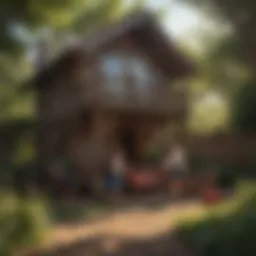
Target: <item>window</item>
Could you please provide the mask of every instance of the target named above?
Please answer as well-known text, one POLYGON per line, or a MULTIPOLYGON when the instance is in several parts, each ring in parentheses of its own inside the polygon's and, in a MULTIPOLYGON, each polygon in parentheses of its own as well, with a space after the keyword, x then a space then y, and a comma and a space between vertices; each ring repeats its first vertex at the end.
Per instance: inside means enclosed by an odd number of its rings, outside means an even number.
POLYGON ((129 55, 108 54, 102 58, 101 63, 103 74, 103 82, 106 86, 106 90, 112 95, 123 95, 126 91, 126 85, 128 90, 134 87, 130 87, 129 84, 126 84, 128 77, 132 78, 136 92, 135 94, 139 96, 142 99, 148 99, 154 94, 154 90, 156 83, 158 79, 155 71, 146 60, 140 58, 136 56, 129 55))
POLYGON ((136 78, 136 82, 138 86, 143 86, 148 83, 147 82, 149 77, 149 71, 144 63, 139 60, 133 58, 131 62, 132 74, 134 78, 135 80, 136 78))
POLYGON ((122 87, 123 71, 123 61, 121 57, 120 56, 108 55, 102 59, 102 64, 101 62, 103 73, 104 78, 104 82, 106 85, 108 90, 110 90, 118 93, 122 93, 123 89, 122 87))
POLYGON ((147 87, 152 85, 155 81, 155 73, 147 62, 138 58, 132 58, 130 61, 131 71, 132 75, 136 81, 137 85, 144 88, 145 86, 147 87))
POLYGON ((121 59, 114 56, 105 56, 102 61, 104 74, 111 78, 114 76, 118 76, 118 75, 121 71, 120 60, 121 59))
POLYGON ((130 61, 130 71, 135 83, 137 93, 141 100, 148 100, 153 97, 154 91, 154 86, 156 83, 156 75, 154 71, 147 62, 142 59, 136 58, 132 58, 130 61))

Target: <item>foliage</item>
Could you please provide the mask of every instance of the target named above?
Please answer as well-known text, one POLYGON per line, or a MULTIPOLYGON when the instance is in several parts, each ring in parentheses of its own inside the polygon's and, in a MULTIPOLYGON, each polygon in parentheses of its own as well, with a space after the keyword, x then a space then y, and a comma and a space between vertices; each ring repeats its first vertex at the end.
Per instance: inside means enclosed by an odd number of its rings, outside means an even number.
POLYGON ((33 114, 33 103, 31 93, 25 94, 20 94, 21 82, 32 74, 32 67, 30 63, 22 56, 15 56, 10 54, 4 53, 6 54, 0 54, 0 88, 1 92, 0 99, 0 120, 6 119, 10 119, 15 117, 32 116, 33 114))
POLYGON ((256 130, 256 91, 255 84, 250 82, 246 84, 237 91, 233 100, 232 111, 232 124, 234 128, 238 131, 248 132, 252 132, 256 130))
MULTIPOLYGON (((183 2, 194 5, 192 6, 201 12, 203 17, 207 17, 207 20, 211 20, 215 25, 212 29, 205 30, 201 29, 198 40, 201 44, 201 56, 196 58, 198 62, 199 77, 193 86, 194 90, 194 95, 199 95, 202 99, 210 89, 221 95, 222 98, 226 105, 223 109, 225 111, 210 109, 206 109, 204 104, 198 107, 202 113, 200 115, 194 108, 191 119, 193 127, 197 124, 200 127, 196 130, 204 131, 209 126, 214 130, 222 129, 227 127, 233 130, 247 132, 255 131, 256 118, 254 114, 255 104, 255 90, 248 83, 254 84, 255 78, 255 66, 256 61, 254 51, 256 42, 254 30, 256 11, 256 6, 253 2, 236 0, 232 1, 216 0, 184 0, 183 2), (225 115, 226 121, 224 121, 222 114, 227 111, 225 115), (207 117, 214 117, 208 119, 212 121, 207 121, 207 117), (207 127, 204 128, 204 122, 207 127)), ((200 24, 199 29, 205 25, 200 24)), ((197 102, 192 106, 198 106, 197 102)))
POLYGON ((21 24, 28 28, 33 29, 37 28, 41 26, 53 26, 58 27, 66 25, 70 22, 79 9, 81 10, 88 1, 84 0, 45 1, 41 0, 37 1, 18 2, 14 0, 9 1, 3 0, 0 4, 1 14, 0 12, 1 26, 0 31, 2 40, 1 41, 0 49, 13 51, 15 47, 20 46, 20 42, 13 36, 12 31, 12 25, 17 24, 21 24))
POLYGON ((35 138, 34 134, 35 126, 35 122, 29 119, 19 119, 7 121, 0 123, 0 137, 2 138, 1 151, 2 155, 4 152, 4 157, 1 157, 0 168, 1 168, 0 175, 0 181, 1 185, 6 185, 14 183, 16 184, 17 182, 24 185, 30 182, 34 179, 36 174, 32 175, 33 171, 35 171, 35 168, 31 168, 31 164, 35 162, 35 138))
POLYGON ((14 0, 9 1, 3 0, 0 4, 0 18, 1 22, 0 33, 2 39, 0 45, 0 51, 11 53, 17 52, 17 47, 20 51, 23 48, 21 42, 28 39, 29 35, 33 37, 42 28, 49 28, 54 31, 63 32, 82 32, 95 27, 104 25, 114 19, 118 18, 126 13, 142 6, 144 2, 143 0, 137 1, 133 1, 128 5, 124 0, 74 0, 52 1, 39 0, 35 1, 28 1, 20 3, 14 0), (19 28, 23 28, 21 33, 19 28))
POLYGON ((234 208, 231 212, 215 215, 211 215, 201 221, 192 223, 187 223, 181 226, 178 232, 183 241, 193 249, 196 255, 200 256, 207 255, 222 256, 250 255, 255 255, 256 251, 255 239, 256 227, 256 200, 255 187, 250 197, 244 195, 238 206, 234 208))
POLYGON ((20 198, 16 195, 12 193, 2 192, 0 195, 0 202, 1 206, 0 211, 0 255, 7 256, 11 256, 18 252, 20 253, 22 251, 32 247, 37 246, 44 241, 48 225, 48 218, 46 213, 45 208, 41 201, 33 199, 28 199, 20 198))
POLYGON ((196 93, 194 93, 193 103, 191 107, 191 112, 189 118, 190 118, 189 123, 190 131, 201 133, 211 133, 223 131, 227 129, 229 118, 228 105, 225 98, 217 91, 210 91, 208 88, 208 92, 202 93, 201 97, 196 97, 196 93))
POLYGON ((256 60, 254 52, 256 41, 254 28, 256 23, 256 6, 254 2, 249 0, 242 1, 240 0, 203 0, 184 0, 188 3, 191 3, 207 12, 208 15, 216 19, 220 20, 224 20, 228 21, 231 25, 233 29, 235 38, 238 39, 239 44, 239 48, 245 57, 245 61, 250 67, 254 74, 255 72, 255 66, 256 60))
POLYGON ((146 151, 148 152, 145 152, 145 156, 146 162, 153 165, 157 165, 161 164, 162 158, 163 158, 163 154, 162 154, 161 150, 154 148, 150 148, 146 151))
POLYGON ((102 202, 93 202, 86 205, 84 205, 84 202, 70 202, 66 200, 62 201, 55 200, 51 200, 47 203, 49 203, 49 214, 51 219, 53 223, 67 223, 71 224, 73 223, 80 222, 83 220, 87 220, 92 219, 96 217, 102 216, 112 210, 113 210, 110 204, 106 204, 102 202))
POLYGON ((70 30, 80 33, 84 33, 85 31, 92 30, 96 28, 104 26, 109 23, 118 19, 126 14, 142 7, 145 1, 140 0, 133 3, 129 6, 122 0, 108 0, 103 2, 99 0, 93 2, 93 6, 83 11, 73 23, 70 30))

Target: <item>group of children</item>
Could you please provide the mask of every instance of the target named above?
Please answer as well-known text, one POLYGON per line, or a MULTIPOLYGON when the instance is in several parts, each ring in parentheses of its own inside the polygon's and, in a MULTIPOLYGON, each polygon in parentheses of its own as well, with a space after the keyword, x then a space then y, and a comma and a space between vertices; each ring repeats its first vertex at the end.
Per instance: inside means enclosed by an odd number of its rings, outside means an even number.
MULTIPOLYGON (((167 173, 168 177, 173 180, 178 181, 182 180, 186 175, 188 168, 186 151, 185 148, 180 145, 172 147, 172 148, 164 159, 162 166, 162 170, 167 173)), ((110 171, 106 180, 106 191, 117 194, 121 192, 124 185, 125 178, 125 174, 127 169, 127 163, 125 159, 124 155, 121 150, 117 150, 112 154, 111 158, 110 171)))
MULTIPOLYGON (((104 187, 106 192, 117 196, 121 193, 124 187, 125 180, 125 176, 128 168, 128 164, 126 160, 125 156, 122 150, 118 148, 119 149, 115 149, 111 155, 109 171, 104 180, 104 187)), ((186 172, 187 168, 187 161, 186 152, 184 148, 180 146, 174 146, 164 159, 162 166, 162 170, 166 172, 168 177, 171 179, 179 180, 183 178, 186 172)), ((61 159, 61 161, 54 162, 51 168, 51 174, 55 180, 61 179, 65 184, 67 186, 71 186, 72 180, 70 173, 70 167, 68 162, 61 159)))

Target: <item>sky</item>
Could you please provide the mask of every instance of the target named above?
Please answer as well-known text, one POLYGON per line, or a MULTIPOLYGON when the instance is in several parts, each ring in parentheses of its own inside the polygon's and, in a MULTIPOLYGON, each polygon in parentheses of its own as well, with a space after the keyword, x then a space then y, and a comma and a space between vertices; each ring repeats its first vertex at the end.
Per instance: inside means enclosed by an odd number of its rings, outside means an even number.
MULTIPOLYGON (((200 11, 187 4, 183 4, 181 0, 147 0, 148 7, 154 9, 163 7, 166 12, 163 22, 164 27, 171 38, 179 42, 185 41, 190 43, 189 44, 190 49, 198 50, 200 53, 202 41, 199 35, 201 31, 207 31, 214 34, 219 33, 221 29, 216 29, 217 23, 209 18, 204 16, 200 11)), ((226 106, 225 101, 218 93, 214 92, 209 92, 197 102, 196 106, 195 113, 200 120, 210 124, 214 124, 215 120, 211 121, 211 118, 206 120, 205 117, 208 116, 204 114, 204 109, 207 111, 219 112, 219 111, 223 112, 226 106), (204 107, 202 111, 202 106, 204 107)), ((226 114, 216 117, 216 123, 221 122, 225 122, 226 114)))
POLYGON ((191 5, 185 3, 185 1, 179 0, 147 0, 147 8, 154 10, 158 9, 162 10, 163 8, 165 14, 164 15, 162 23, 165 30, 172 40, 178 43, 187 44, 186 46, 193 51, 200 53, 202 50, 202 44, 201 31, 208 31, 213 30, 210 32, 216 33, 216 23, 212 20, 205 16, 200 10, 196 8, 191 5))
POLYGON ((203 18, 198 11, 191 6, 185 4, 180 1, 168 0, 147 0, 147 4, 148 8, 153 9, 159 8, 164 10, 166 13, 164 19, 163 24, 166 29, 173 37, 177 38, 182 37, 187 33, 199 26, 199 25, 203 18))

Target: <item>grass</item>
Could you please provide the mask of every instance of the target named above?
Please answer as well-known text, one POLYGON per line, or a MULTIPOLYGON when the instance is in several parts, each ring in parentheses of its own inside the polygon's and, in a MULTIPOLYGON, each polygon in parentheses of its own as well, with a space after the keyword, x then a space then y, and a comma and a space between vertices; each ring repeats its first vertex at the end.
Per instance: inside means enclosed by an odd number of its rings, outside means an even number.
POLYGON ((48 209, 52 222, 56 224, 63 223, 74 223, 79 222, 85 220, 89 220, 102 215, 103 214, 107 212, 111 209, 111 206, 107 204, 100 202, 87 202, 81 201, 77 202, 57 201, 50 201, 48 204, 48 209))
MULTIPOLYGON (((233 251, 229 249, 232 244, 237 242, 236 238, 231 235, 238 233, 240 239, 244 245, 240 247, 238 251, 244 250, 251 251, 254 245, 250 239, 250 232, 253 232, 254 226, 250 224, 254 222, 254 216, 239 213, 239 206, 247 202, 252 194, 255 190, 255 182, 241 181, 238 185, 237 190, 234 197, 214 207, 201 206, 200 204, 194 204, 178 207, 177 209, 173 208, 172 220, 171 220, 175 228, 178 224, 178 233, 188 246, 194 249, 198 256, 212 255, 217 256, 221 255, 230 256, 228 255, 236 256, 233 251), (224 254, 220 254, 220 251, 215 252, 212 248, 213 245, 224 248, 224 254), (236 225, 236 223, 244 223, 242 226, 236 225), (246 245, 249 249, 245 249, 246 245)), ((90 220, 96 217, 104 216, 108 212, 113 209, 113 206, 102 202, 88 202, 83 201, 77 202, 55 201, 50 201, 48 207, 52 223, 52 228, 49 234, 50 236, 56 234, 51 232, 56 226, 54 225, 60 223, 69 224, 78 223, 85 220, 90 220)))
MULTIPOLYGON (((113 205, 101 202, 95 202, 81 201, 73 202, 50 200, 48 204, 49 213, 53 223, 73 223, 81 221, 95 218, 101 216, 106 213, 113 209, 113 205)), ((224 201, 216 206, 206 206, 198 207, 198 205, 192 206, 185 210, 181 208, 178 214, 174 214, 175 218, 171 221, 175 222, 173 223, 194 222, 201 219, 207 218, 210 216, 215 216, 227 214, 235 208, 240 202, 245 200, 252 192, 255 188, 255 182, 246 181, 242 181, 238 183, 235 195, 233 198, 224 201)))
POLYGON ((0 205, 1 203, 0 212, 0 255, 6 256, 13 255, 17 252, 24 251, 28 248, 36 247, 45 241, 48 232, 50 227, 48 220, 48 216, 45 210, 44 203, 41 199, 27 198, 22 198, 18 196, 14 193, 9 191, 0 191, 0 205))

